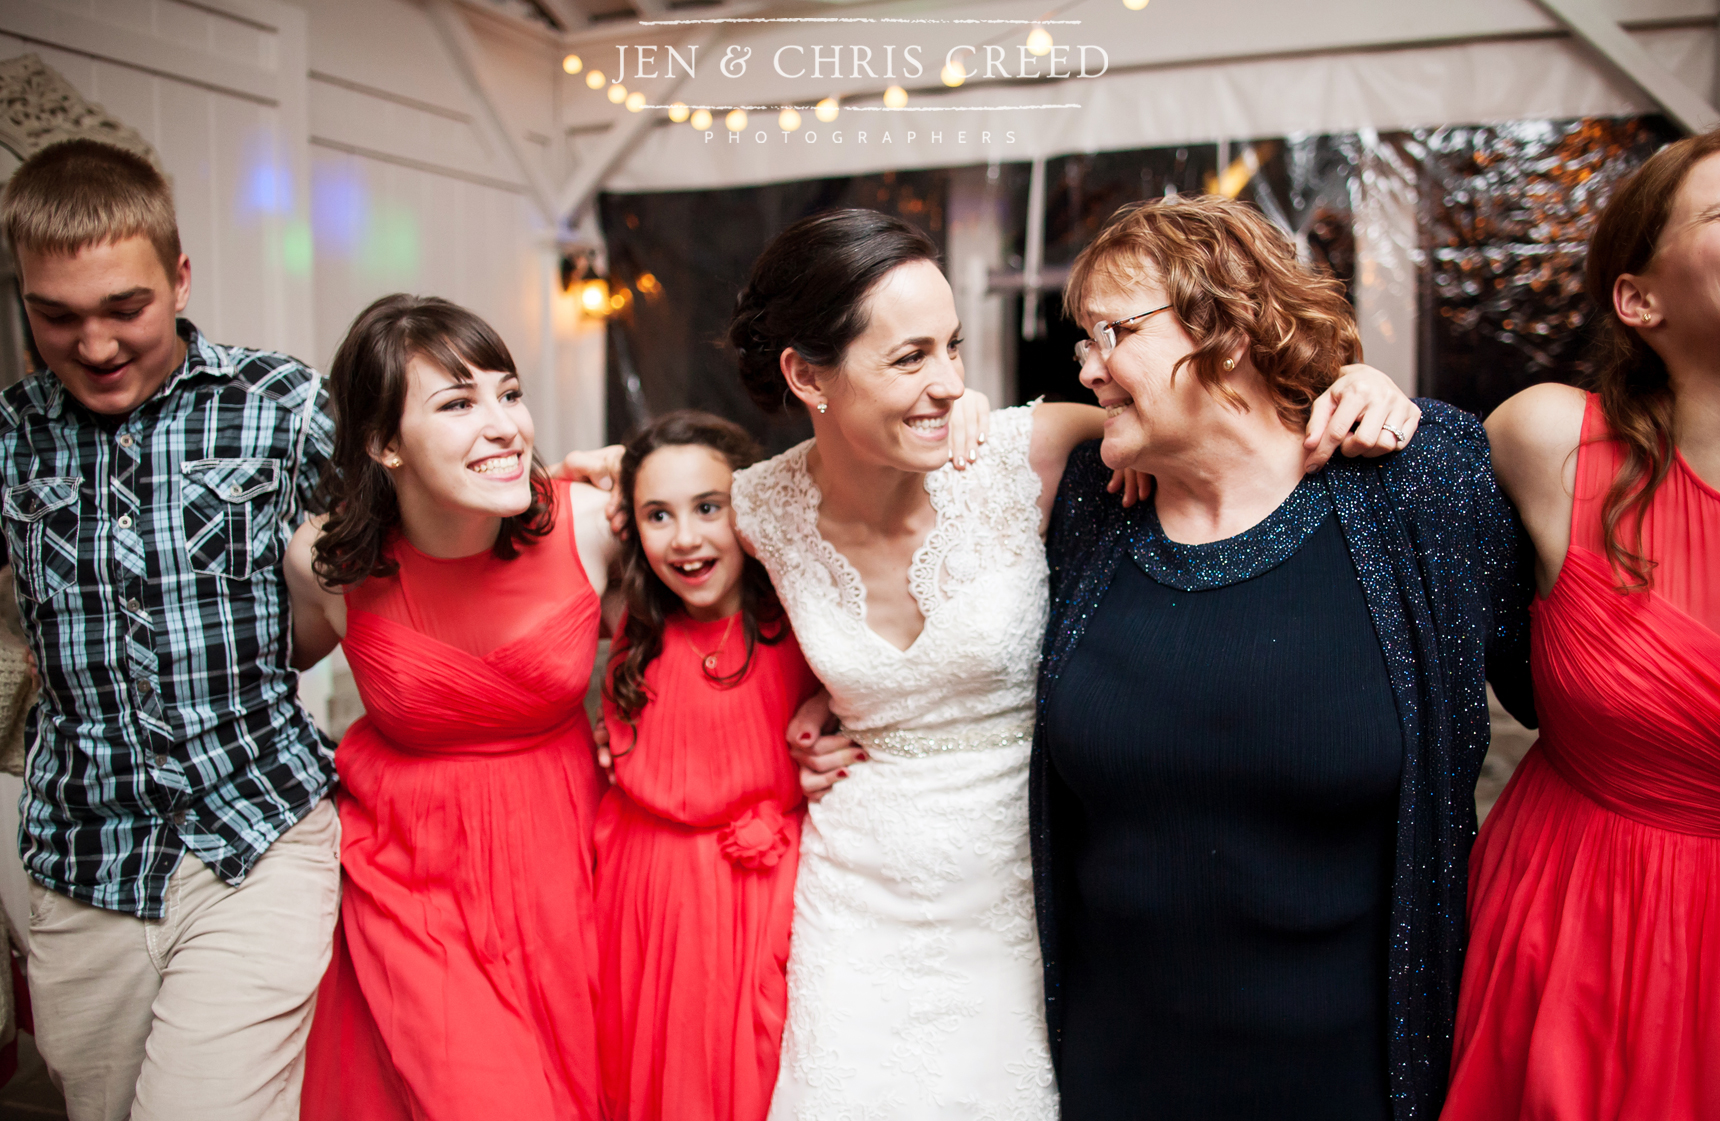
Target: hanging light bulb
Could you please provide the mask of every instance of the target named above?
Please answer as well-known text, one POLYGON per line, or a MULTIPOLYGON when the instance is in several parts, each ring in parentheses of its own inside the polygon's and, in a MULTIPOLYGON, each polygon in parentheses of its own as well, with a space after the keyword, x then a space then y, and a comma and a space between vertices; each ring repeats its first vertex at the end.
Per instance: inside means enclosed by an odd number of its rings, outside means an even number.
POLYGON ((669 106, 668 115, 672 122, 682 123, 688 120, 690 112, 688 106, 684 103, 676 101, 669 106))
POLYGON ((1147 6, 1149 0, 1123 0, 1124 6, 1131 11, 1137 11, 1144 10, 1147 6))
POLYGON ((908 94, 901 86, 893 85, 886 89, 883 95, 884 104, 891 109, 900 109, 906 106, 908 101, 908 94))
POLYGON ((641 92, 635 91, 627 95, 625 99, 626 108, 631 112, 638 113, 646 106, 646 96, 641 92))
POLYGON ((708 110, 701 108, 693 111, 689 122, 695 130, 703 131, 710 129, 713 120, 712 115, 708 110))
POLYGON ((799 112, 794 107, 784 107, 779 114, 778 121, 779 127, 782 131, 789 132, 797 130, 802 122, 799 112))
POLYGON ((589 315, 596 317, 604 315, 609 305, 610 295, 607 282, 600 278, 591 278, 582 283, 580 293, 581 308, 589 315))
POLYGON ((1026 40, 1026 47, 1028 51, 1036 56, 1043 56, 1049 53, 1054 45, 1051 35, 1043 26, 1034 25, 1026 40))
POLYGON ((571 53, 566 55, 562 61, 562 67, 565 73, 572 75, 579 73, 583 67, 583 60, 576 54, 571 53))
POLYGON ((725 119, 725 125, 730 132, 739 132, 747 126, 748 117, 745 111, 737 108, 729 112, 725 119))
POLYGON ((595 90, 600 88, 606 83, 606 77, 601 70, 594 69, 586 73, 585 83, 589 88, 595 90))
POLYGON ((945 64, 940 73, 940 78, 945 85, 953 88, 962 85, 967 76, 966 71, 959 62, 952 59, 945 64))
POLYGON ((628 91, 624 85, 616 83, 609 86, 606 96, 611 103, 619 104, 625 101, 628 95, 628 91))
POLYGON ((818 102, 815 108, 815 115, 820 122, 830 123, 836 120, 840 110, 839 102, 833 97, 826 97, 818 102))

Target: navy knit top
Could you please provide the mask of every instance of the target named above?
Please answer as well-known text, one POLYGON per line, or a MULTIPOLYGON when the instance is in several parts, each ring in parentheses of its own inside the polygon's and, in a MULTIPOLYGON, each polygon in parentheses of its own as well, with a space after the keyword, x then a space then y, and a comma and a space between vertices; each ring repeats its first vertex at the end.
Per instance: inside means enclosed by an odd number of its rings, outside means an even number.
MULTIPOLYGON (((1363 970, 1352 986, 1329 1000, 1381 1000, 1379 1063, 1395 1121, 1437 1118, 1445 1087, 1463 945, 1467 859, 1475 832, 1473 788, 1489 742, 1486 677, 1512 712, 1534 723, 1527 665, 1527 607, 1532 591, 1532 555, 1520 525, 1493 479, 1484 431, 1473 416, 1425 399, 1421 427, 1409 448, 1378 460, 1335 460, 1263 523, 1235 539, 1247 549, 1166 546, 1150 503, 1123 510, 1093 442, 1076 449, 1063 476, 1047 545, 1051 574, 1051 613, 1042 663, 1031 791, 1035 883, 1052 1043, 1065 1093, 1103 1108, 1102 1095, 1085 1098, 1093 1070, 1066 1032, 1066 1003, 1092 995, 1093 887, 1130 874, 1105 861, 1192 861, 1187 834, 1133 837, 1141 851, 1107 850, 1094 839, 1128 815, 1120 801, 1096 817, 1092 766, 1122 766, 1078 754, 1120 734, 1087 708, 1086 748, 1076 744, 1074 708, 1063 710, 1064 689, 1090 679, 1098 661, 1082 661, 1115 645, 1147 615, 1165 612, 1171 590, 1262 587, 1276 574, 1285 594, 1308 594, 1308 579, 1331 580, 1317 569, 1351 562, 1346 577, 1360 598, 1321 617, 1349 634, 1337 652, 1334 635, 1310 636, 1349 683, 1340 700, 1354 722, 1350 764, 1373 793, 1357 790, 1348 841, 1360 849, 1338 879, 1357 891, 1374 874, 1380 914, 1359 903, 1351 917, 1386 945, 1370 962, 1361 939, 1331 952, 1363 970), (1382 738, 1378 723, 1389 713, 1400 734, 1382 738), (1369 836, 1376 860, 1385 847, 1384 869, 1368 870, 1369 836)), ((1215 613, 1207 649, 1141 651, 1142 665, 1188 674, 1188 685, 1225 674, 1223 645, 1246 644, 1270 625, 1260 602, 1237 614, 1215 613)), ((1152 690, 1117 699, 1147 720, 1217 719, 1193 693, 1152 690), (1168 718, 1138 706, 1181 707, 1168 718)), ((1222 930, 1208 929, 1206 966, 1264 970, 1272 942, 1223 944, 1222 930)), ((1173 941, 1201 922, 1220 922, 1251 897, 1242 889, 1197 915, 1199 900, 1183 899, 1182 929, 1161 929, 1173 941)), ((1260 705, 1284 704, 1297 683, 1286 679, 1278 695, 1237 696, 1235 718, 1245 723, 1260 705)), ((1287 825, 1264 810, 1252 821, 1243 813, 1221 824, 1232 833, 1287 825)), ((1184 1010, 1220 1013, 1221 992, 1183 992, 1184 1010)), ((1283 989, 1247 1013, 1262 1024, 1294 998, 1283 989)), ((1365 1068, 1346 1068, 1347 1086, 1377 1104, 1365 1068)), ((1103 1036, 1086 1005, 1072 1011, 1083 1040, 1103 1036)), ((1200 816, 1184 760, 1182 815, 1200 816)), ((1286 885, 1262 883, 1251 898, 1261 906, 1286 885)), ((1225 803, 1214 785, 1204 793, 1211 812, 1225 803)), ((1259 792, 1235 784, 1233 808, 1259 792)), ((1306 737, 1337 748, 1331 727, 1306 737)), ((1116 1033, 1137 1031, 1120 1010, 1116 1033)), ((1162 1045, 1194 1046, 1187 1031, 1162 1045)), ((1220 1047, 1239 1067, 1249 1056, 1220 1047)), ((1283 1040, 1303 1033, 1281 1022, 1283 1040)), ((1163 631, 1145 641, 1178 640, 1163 631)), ((1235 994, 1235 976, 1218 987, 1235 994)), ((1204 1116, 1211 1104, 1189 1103, 1204 1116)))

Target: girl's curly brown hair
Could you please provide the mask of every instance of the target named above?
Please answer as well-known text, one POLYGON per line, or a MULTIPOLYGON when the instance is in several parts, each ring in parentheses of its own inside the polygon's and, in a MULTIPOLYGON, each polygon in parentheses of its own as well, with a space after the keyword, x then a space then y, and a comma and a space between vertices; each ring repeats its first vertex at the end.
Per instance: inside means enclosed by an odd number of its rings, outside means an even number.
MULTIPOLYGON (((630 728, 651 697, 645 681, 645 669, 662 652, 664 631, 668 617, 684 609, 680 600, 651 569, 634 522, 635 487, 641 463, 657 449, 674 446, 702 446, 716 453, 735 471, 750 465, 758 459, 761 449, 746 430, 728 420, 696 410, 683 410, 663 415, 631 439, 624 452, 619 483, 630 525, 621 542, 620 583, 627 615, 605 680, 604 693, 630 728)), ((741 578, 741 616, 747 654, 742 665, 728 675, 706 674, 719 685, 732 687, 746 676, 758 644, 776 645, 789 634, 784 613, 761 563, 746 555, 741 578)), ((611 752, 617 757, 626 754, 634 745, 611 752)))
POLYGON ((1065 313, 1078 319, 1088 298, 1101 286, 1130 287, 1149 275, 1161 281, 1176 315, 1197 346, 1183 361, 1210 392, 1241 409, 1247 405, 1227 384, 1221 362, 1243 346, 1265 383, 1281 422, 1295 430, 1307 425, 1314 400, 1336 380, 1343 365, 1361 361, 1362 348, 1350 306, 1337 279, 1314 271, 1299 261, 1292 240, 1250 205, 1216 195, 1181 195, 1122 207, 1075 260, 1065 295, 1065 313))
MULTIPOLYGON (((334 453, 318 487, 320 503, 331 513, 315 546, 314 572, 330 588, 356 584, 371 576, 387 577, 399 569, 387 550, 388 537, 399 527, 400 511, 391 476, 371 455, 373 449, 385 448, 398 437, 408 384, 407 368, 414 357, 423 357, 462 383, 471 381, 470 369, 518 373, 501 337, 479 316, 444 299, 397 294, 378 299, 358 316, 337 350, 329 371, 330 402, 336 425, 334 453)), ((492 552, 500 559, 513 559, 528 541, 545 536, 554 524, 553 490, 548 474, 534 451, 530 469, 532 502, 522 514, 504 518, 492 552)))

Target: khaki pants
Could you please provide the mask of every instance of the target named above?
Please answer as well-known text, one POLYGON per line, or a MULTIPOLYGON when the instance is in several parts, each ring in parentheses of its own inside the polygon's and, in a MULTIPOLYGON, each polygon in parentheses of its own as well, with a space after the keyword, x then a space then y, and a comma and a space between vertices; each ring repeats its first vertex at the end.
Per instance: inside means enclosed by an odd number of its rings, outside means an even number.
POLYGON ((307 1037, 317 988, 330 959, 339 895, 339 823, 332 801, 326 799, 272 845, 238 887, 229 886, 188 853, 170 879, 164 918, 150 921, 93 907, 33 884, 28 974, 39 1049, 66 1098, 70 1121, 297 1121, 307 1037))

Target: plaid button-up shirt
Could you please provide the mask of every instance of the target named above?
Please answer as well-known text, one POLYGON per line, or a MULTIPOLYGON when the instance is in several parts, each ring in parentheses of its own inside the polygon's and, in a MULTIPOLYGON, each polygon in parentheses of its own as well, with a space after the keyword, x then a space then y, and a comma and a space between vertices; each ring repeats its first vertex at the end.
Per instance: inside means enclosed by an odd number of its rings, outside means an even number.
POLYGON ((42 885, 96 906, 144 917, 162 916, 167 881, 187 849, 229 882, 236 884, 276 838, 311 809, 331 785, 330 746, 298 702, 282 556, 332 450, 333 425, 318 375, 285 355, 215 345, 181 320, 188 356, 159 391, 116 425, 102 423, 73 399, 50 372, 37 373, 0 394, 0 470, 5 550, 14 567, 21 617, 44 679, 40 702, 32 712, 21 832, 25 866, 42 885))

